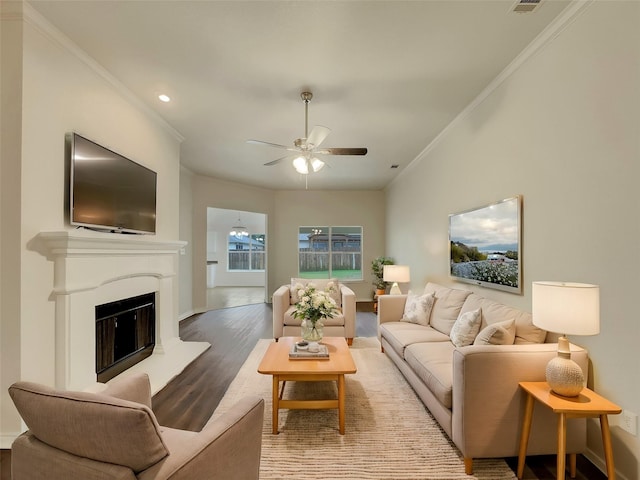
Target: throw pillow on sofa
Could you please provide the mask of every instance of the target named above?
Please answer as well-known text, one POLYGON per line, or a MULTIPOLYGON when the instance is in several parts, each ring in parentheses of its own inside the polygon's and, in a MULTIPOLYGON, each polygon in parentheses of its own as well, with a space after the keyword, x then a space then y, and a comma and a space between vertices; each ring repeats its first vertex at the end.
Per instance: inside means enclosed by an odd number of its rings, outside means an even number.
POLYGON ((484 328, 477 336, 474 341, 474 345, 510 345, 514 343, 516 330, 515 320, 510 320, 491 324, 484 328))
POLYGON ((435 300, 434 293, 418 295, 409 290, 406 300, 403 317, 400 320, 403 321, 428 326, 431 312, 435 300))
POLYGON ((459 315, 452 328, 450 334, 450 338, 453 344, 457 347, 471 345, 479 332, 481 323, 481 309, 476 309, 459 315))

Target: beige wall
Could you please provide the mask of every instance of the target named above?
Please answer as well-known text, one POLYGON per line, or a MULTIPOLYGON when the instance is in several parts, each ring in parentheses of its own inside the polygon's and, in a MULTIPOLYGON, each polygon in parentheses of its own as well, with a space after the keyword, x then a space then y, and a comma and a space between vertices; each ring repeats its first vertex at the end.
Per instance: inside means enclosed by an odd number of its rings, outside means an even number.
MULTIPOLYGON (((556 280, 592 283, 601 285, 601 334, 591 337, 576 337, 571 340, 589 349, 592 364, 591 387, 626 409, 640 414, 640 356, 637 344, 640 337, 636 296, 639 282, 640 258, 635 252, 640 233, 638 185, 640 174, 640 2, 603 2, 595 2, 584 9, 555 36, 543 45, 477 106, 464 114, 388 188, 387 211, 387 253, 412 266, 412 287, 420 290, 429 279, 474 291, 530 311, 532 280, 556 280), (451 282, 448 273, 448 215, 514 195, 523 194, 523 296, 451 282)), ((640 479, 640 444, 636 438, 613 426, 615 464, 622 479, 640 479)), ((602 466, 603 456, 597 422, 589 422, 589 456, 602 466)))
POLYGON ((362 260, 363 280, 347 283, 355 291, 357 300, 371 300, 373 292, 372 279, 370 273, 371 261, 377 256, 384 254, 384 227, 385 223, 384 206, 384 191, 327 191, 298 190, 294 191, 278 191, 275 195, 275 229, 277 236, 273 251, 278 263, 275 269, 275 287, 270 290, 271 295, 279 285, 290 283, 290 278, 298 274, 298 258, 297 254, 298 244, 298 226, 363 226, 362 244, 363 256, 362 260))
MULTIPOLYGON (((25 4, 25 21, 20 14, 8 20, 3 16, 3 68, 5 64, 5 22, 19 22, 24 33, 11 38, 11 53, 21 57, 22 68, 12 73, 20 78, 11 83, 12 91, 5 92, 6 85, 3 80, 3 146, 6 133, 15 130, 13 140, 20 139, 21 143, 13 146, 6 164, 3 149, 3 181, 5 177, 5 165, 19 166, 8 171, 12 182, 18 182, 12 188, 10 227, 16 218, 20 219, 20 227, 5 233, 5 215, 3 209, 2 255, 19 261, 19 272, 11 272, 14 282, 5 292, 4 261, 2 295, 15 294, 10 305, 2 308, 3 339, 6 331, 11 334, 12 347, 1 352, 2 374, 2 391, 6 393, 7 382, 23 379, 55 385, 55 332, 53 290, 53 263, 34 250, 34 237, 40 232, 72 229, 65 217, 65 132, 76 131, 158 172, 157 239, 178 240, 179 149, 180 139, 176 132, 145 108, 127 91, 75 46, 43 20, 25 4), (7 122, 4 116, 4 95, 15 97, 10 105, 20 108, 22 123, 17 123, 19 115, 7 122)), ((3 399, 1 426, 3 443, 18 431, 19 418, 10 403, 6 404, 3 399)), ((11 67, 18 67, 16 59, 11 67)), ((174 301, 176 318, 178 308, 174 301)), ((96 236, 112 234, 95 233, 96 236)), ((173 294, 177 298, 177 286, 173 294)), ((3 184, 3 205, 5 192, 3 184)))
POLYGON ((206 310, 207 300, 206 296, 207 282, 206 258, 207 252, 207 208, 211 207, 241 211, 261 213, 266 215, 267 231, 267 258, 268 266, 267 289, 272 285, 275 272, 271 269, 272 258, 270 241, 275 233, 272 222, 274 214, 274 192, 270 190, 238 184, 200 175, 194 175, 192 185, 193 209, 192 226, 193 230, 192 237, 192 255, 193 283, 192 310, 196 312, 202 312, 206 310))
POLYGON ((209 177, 195 175, 192 182, 193 194, 193 303, 191 308, 182 307, 181 315, 188 311, 203 312, 206 308, 206 259, 207 207, 262 213, 267 216, 267 295, 269 299, 274 290, 283 283, 289 283, 291 277, 297 275, 297 227, 304 225, 354 225, 363 226, 363 259, 364 281, 350 283, 359 299, 372 299, 372 289, 369 268, 372 259, 384 253, 384 202, 384 192, 377 191, 276 191, 252 187, 209 177))

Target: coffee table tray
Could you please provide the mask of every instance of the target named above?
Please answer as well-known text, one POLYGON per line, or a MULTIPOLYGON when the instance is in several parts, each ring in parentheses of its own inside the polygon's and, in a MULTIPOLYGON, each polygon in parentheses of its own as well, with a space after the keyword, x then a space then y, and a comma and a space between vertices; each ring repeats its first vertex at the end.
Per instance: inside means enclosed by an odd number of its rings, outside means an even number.
POLYGON ((311 352, 307 350, 298 350, 295 342, 291 347, 289 354, 289 359, 293 360, 310 359, 316 360, 329 359, 329 352, 327 346, 322 344, 319 345, 320 349, 318 352, 311 352))

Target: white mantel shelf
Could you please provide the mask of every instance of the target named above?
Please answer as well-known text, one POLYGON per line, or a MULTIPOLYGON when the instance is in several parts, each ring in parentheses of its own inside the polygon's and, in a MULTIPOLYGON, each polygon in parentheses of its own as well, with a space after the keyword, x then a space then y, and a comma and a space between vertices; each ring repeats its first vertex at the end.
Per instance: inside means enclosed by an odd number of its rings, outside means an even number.
POLYGON ((171 241, 159 240, 152 236, 144 235, 115 234, 109 233, 89 232, 80 230, 41 232, 36 237, 36 250, 48 257, 59 255, 95 255, 130 254, 138 255, 146 252, 158 254, 175 254, 185 247, 188 242, 182 241, 171 241))

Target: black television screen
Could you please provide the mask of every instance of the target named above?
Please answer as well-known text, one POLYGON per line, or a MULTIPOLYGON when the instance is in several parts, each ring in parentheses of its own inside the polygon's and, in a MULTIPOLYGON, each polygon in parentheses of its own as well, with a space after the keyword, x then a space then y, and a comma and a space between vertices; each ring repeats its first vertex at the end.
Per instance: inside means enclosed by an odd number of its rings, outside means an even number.
POLYGON ((156 189, 157 173, 123 156, 97 144, 73 132, 70 136, 70 221, 72 225, 124 233, 156 233, 156 189))

